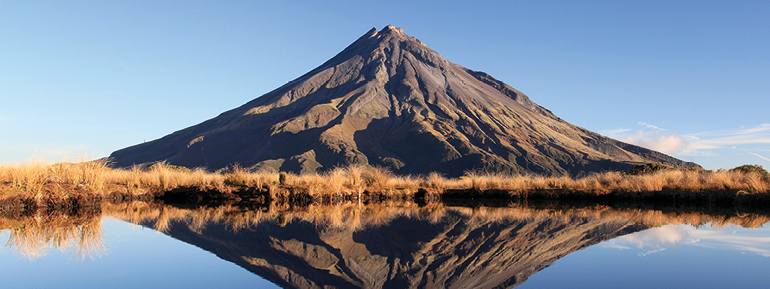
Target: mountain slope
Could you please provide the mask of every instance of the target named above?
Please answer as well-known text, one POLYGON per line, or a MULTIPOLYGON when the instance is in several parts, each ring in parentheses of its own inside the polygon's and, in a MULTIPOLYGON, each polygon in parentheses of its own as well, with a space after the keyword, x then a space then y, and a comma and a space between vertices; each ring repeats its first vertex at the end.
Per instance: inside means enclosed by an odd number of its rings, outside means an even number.
POLYGON ((533 102, 525 95, 491 76, 451 63, 416 39, 405 34, 398 28, 387 26, 381 31, 372 29, 330 60, 304 75, 254 100, 202 123, 173 133, 160 139, 116 151, 111 156, 118 166, 166 160, 176 165, 217 169, 236 163, 249 167, 296 172, 312 172, 356 163, 384 166, 400 174, 436 172, 457 176, 470 169, 515 173, 568 174, 576 175, 592 171, 627 169, 634 164, 649 162, 663 162, 679 165, 693 165, 654 151, 616 141, 567 123, 533 102))

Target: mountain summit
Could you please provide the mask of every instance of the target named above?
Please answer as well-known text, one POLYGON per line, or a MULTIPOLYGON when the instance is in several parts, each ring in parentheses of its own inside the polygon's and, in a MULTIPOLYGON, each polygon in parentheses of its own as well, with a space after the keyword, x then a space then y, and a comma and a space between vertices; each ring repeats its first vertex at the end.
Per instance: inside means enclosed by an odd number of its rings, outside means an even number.
POLYGON ((197 125, 178 131, 156 140, 115 151, 110 157, 120 167, 165 160, 175 165, 216 169, 237 163, 247 167, 303 173, 315 172, 352 164, 366 164, 386 167, 399 174, 421 174, 435 171, 456 177, 471 169, 512 173, 563 174, 578 175, 586 172, 627 169, 636 164, 648 162, 662 162, 676 165, 695 166, 664 154, 611 139, 570 124, 530 100, 526 95, 485 73, 471 70, 450 62, 418 40, 405 34, 399 27, 387 26, 380 31, 373 28, 331 59, 304 75, 239 107, 197 125))

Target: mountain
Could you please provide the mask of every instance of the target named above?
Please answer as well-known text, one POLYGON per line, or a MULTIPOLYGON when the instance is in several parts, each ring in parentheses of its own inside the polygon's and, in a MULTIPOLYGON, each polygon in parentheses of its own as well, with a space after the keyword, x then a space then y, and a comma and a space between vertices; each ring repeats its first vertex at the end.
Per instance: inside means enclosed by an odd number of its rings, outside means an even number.
POLYGON ((408 36, 399 28, 388 26, 379 31, 373 28, 327 62, 302 76, 241 106, 197 125, 178 131, 156 140, 115 151, 110 157, 118 167, 165 160, 174 165, 218 169, 237 163, 246 167, 304 173, 309 173, 351 164, 367 164, 385 167, 399 174, 418 174, 436 171, 451 176, 458 176, 469 169, 515 173, 532 173, 552 175, 579 175, 592 171, 623 170, 640 163, 659 162, 682 166, 696 166, 661 153, 611 139, 570 124, 530 100, 526 95, 485 73, 471 70, 450 62, 415 38, 408 36))
MULTIPOLYGON (((503 209, 486 212, 475 209, 450 207, 436 215, 413 208, 399 214, 367 216, 367 212, 341 212, 340 225, 300 220, 283 223, 272 221, 263 221, 252 227, 235 230, 226 222, 192 218, 172 219, 163 232, 172 237, 211 252, 285 288, 511 288, 524 282, 531 276, 568 254, 616 237, 647 229, 623 217, 600 216, 595 214, 580 214, 557 216, 503 209), (377 220, 374 224, 366 221, 368 217, 377 220)), ((145 220, 139 224, 152 228, 157 227, 156 220, 145 220)))

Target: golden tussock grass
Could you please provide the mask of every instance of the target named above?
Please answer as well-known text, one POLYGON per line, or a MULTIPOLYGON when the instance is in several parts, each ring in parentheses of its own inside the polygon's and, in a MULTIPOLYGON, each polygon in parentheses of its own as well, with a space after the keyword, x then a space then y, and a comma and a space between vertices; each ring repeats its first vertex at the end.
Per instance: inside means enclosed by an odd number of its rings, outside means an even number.
POLYGON ((276 191, 280 189, 305 192, 312 196, 375 192, 387 194, 413 193, 420 189, 429 189, 434 192, 442 193, 452 190, 466 190, 478 192, 504 192, 511 197, 532 197, 536 194, 542 197, 577 196, 599 196, 611 193, 626 194, 673 191, 684 196, 706 191, 728 191, 734 194, 770 194, 770 177, 760 173, 735 170, 705 171, 669 169, 634 175, 618 172, 607 172, 580 178, 538 176, 534 175, 508 175, 497 173, 469 172, 459 178, 447 178, 438 173, 432 173, 425 176, 397 176, 382 168, 357 165, 329 170, 323 173, 302 175, 251 170, 237 166, 211 173, 201 168, 189 169, 160 162, 147 166, 136 166, 126 169, 112 169, 103 161, 88 162, 47 164, 39 162, 0 166, 0 194, 20 193, 34 196, 39 199, 53 196, 66 197, 73 194, 86 193, 99 196, 114 193, 133 195, 158 194, 177 188, 196 188, 202 191, 230 192, 247 187, 276 191))

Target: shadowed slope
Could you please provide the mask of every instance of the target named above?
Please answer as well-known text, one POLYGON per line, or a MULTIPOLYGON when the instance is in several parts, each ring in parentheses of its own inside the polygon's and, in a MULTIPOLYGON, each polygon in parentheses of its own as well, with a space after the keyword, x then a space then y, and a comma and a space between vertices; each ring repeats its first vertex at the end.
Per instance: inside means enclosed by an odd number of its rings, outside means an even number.
POLYGON ((326 63, 277 89, 208 121, 176 132, 157 140, 116 151, 111 156, 119 166, 166 160, 173 164, 191 167, 204 166, 215 170, 236 163, 249 167, 296 172, 312 172, 356 163, 384 166, 399 174, 438 172, 457 177, 469 169, 515 173, 564 174, 578 175, 585 172, 628 169, 633 164, 648 162, 664 162, 676 165, 695 166, 663 154, 607 138, 567 123, 533 102, 524 94, 482 72, 473 71, 450 62, 415 38, 405 35, 401 29, 389 25, 381 31, 372 29, 326 63))

